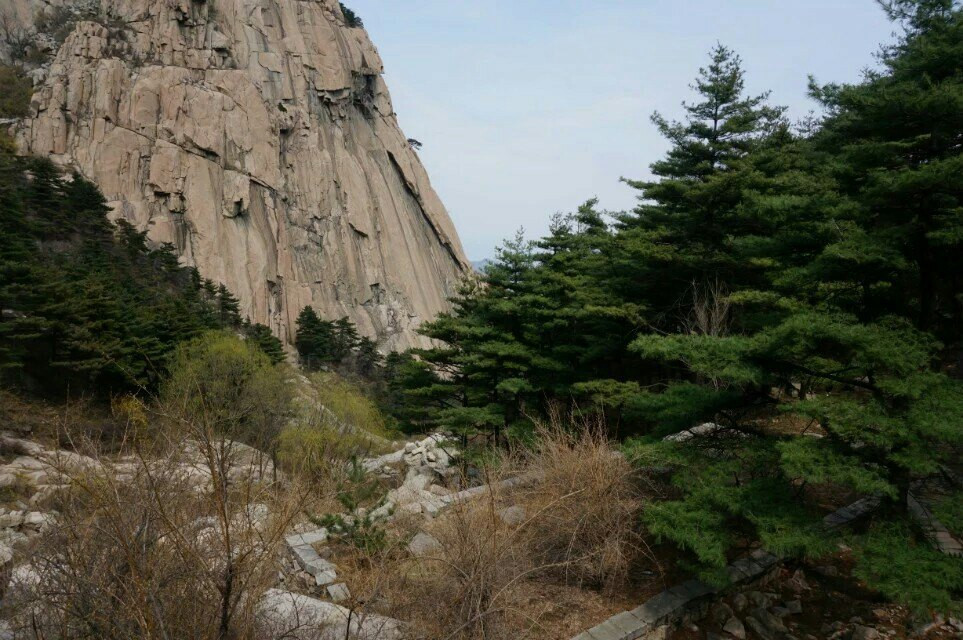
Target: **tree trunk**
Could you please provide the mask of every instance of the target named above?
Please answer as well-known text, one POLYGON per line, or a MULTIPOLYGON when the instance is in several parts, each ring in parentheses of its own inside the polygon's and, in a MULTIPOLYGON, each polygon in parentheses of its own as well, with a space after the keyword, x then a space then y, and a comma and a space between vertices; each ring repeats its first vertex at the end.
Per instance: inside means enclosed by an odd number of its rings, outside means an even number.
POLYGON ((935 276, 932 249, 926 236, 930 223, 927 216, 921 216, 922 223, 918 232, 917 246, 918 250, 917 262, 919 270, 919 291, 920 301, 919 316, 917 327, 922 331, 929 331, 932 327, 935 308, 935 276))

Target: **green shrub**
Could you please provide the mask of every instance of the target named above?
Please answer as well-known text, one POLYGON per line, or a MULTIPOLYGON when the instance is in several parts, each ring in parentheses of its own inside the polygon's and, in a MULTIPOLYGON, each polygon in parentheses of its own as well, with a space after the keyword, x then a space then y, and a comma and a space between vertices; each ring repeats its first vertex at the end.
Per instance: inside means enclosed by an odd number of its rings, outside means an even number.
POLYGON ((278 364, 284 361, 285 357, 282 343, 273 333, 270 328, 262 324, 259 323, 251 325, 245 325, 244 332, 246 337, 259 347, 269 358, 273 364, 278 364))
POLYGON ((346 24, 349 28, 363 28, 363 22, 359 16, 354 11, 347 7, 344 3, 340 3, 340 7, 344 16, 346 24))
POLYGON ((854 570, 854 575, 891 600, 906 605, 921 615, 936 610, 958 616, 963 612, 963 601, 959 598, 963 590, 963 562, 918 542, 909 526, 902 522, 875 524, 864 537, 855 541, 853 545, 859 561, 854 570))
POLYGON ((341 433, 322 424, 301 423, 287 426, 279 434, 277 448, 277 458, 283 470, 313 480, 320 480, 329 475, 335 463, 369 453, 371 446, 370 441, 361 434, 341 433))
POLYGON ((392 439, 392 434, 388 428, 388 422, 376 404, 361 391, 357 386, 334 373, 317 373, 312 376, 312 382, 317 390, 319 402, 331 412, 337 420, 330 420, 330 426, 339 431, 341 426, 338 421, 379 438, 392 439))
POLYGON ((28 115, 31 97, 33 90, 32 81, 24 74, 23 70, 17 67, 8 65, 0 65, 0 118, 20 118, 28 115))
POLYGON ((958 491, 940 499, 933 509, 935 517, 954 535, 958 537, 963 536, 963 491, 958 491))
POLYGON ((169 376, 162 386, 161 399, 166 414, 205 433, 228 437, 261 449, 274 451, 280 431, 290 416, 291 400, 289 379, 284 366, 273 365, 257 345, 224 331, 211 331, 180 345, 176 350, 171 363, 169 376))
POLYGON ((348 514, 328 514, 318 517, 310 517, 315 524, 327 528, 332 535, 353 546, 369 554, 383 550, 387 544, 386 533, 380 521, 371 515, 371 511, 383 505, 387 497, 378 481, 368 476, 356 457, 352 459, 344 479, 339 485, 337 499, 348 514), (357 512, 360 507, 368 507, 364 513, 357 512))

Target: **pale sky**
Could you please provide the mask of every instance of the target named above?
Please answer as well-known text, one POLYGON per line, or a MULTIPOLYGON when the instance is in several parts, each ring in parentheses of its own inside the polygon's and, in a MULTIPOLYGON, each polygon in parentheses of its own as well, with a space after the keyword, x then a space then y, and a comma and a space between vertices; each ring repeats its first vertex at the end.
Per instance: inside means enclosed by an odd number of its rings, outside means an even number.
POLYGON ((822 82, 857 81, 863 69, 875 64, 874 53, 896 32, 874 0, 397 0, 345 0, 363 20, 385 63, 386 78, 403 131, 425 144, 420 153, 433 184, 449 210, 470 260, 493 257, 495 246, 522 226, 533 239, 545 233, 552 213, 573 211, 584 200, 598 196, 602 209, 621 210, 633 207, 636 192, 618 181, 621 176, 641 178, 667 148, 648 119, 655 109, 672 118, 681 116, 680 101, 692 97, 688 87, 716 41, 731 47, 743 57, 750 92, 772 91, 771 102, 789 106, 791 116, 798 119, 817 107, 805 95, 809 73, 822 82))

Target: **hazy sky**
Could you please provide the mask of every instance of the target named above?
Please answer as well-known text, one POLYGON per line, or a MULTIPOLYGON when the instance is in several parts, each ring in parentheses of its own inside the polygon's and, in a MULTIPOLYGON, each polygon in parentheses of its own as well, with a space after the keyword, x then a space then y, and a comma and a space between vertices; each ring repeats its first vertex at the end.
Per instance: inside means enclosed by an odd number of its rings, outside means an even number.
POLYGON ((605 210, 631 209, 636 195, 618 177, 642 178, 667 148, 648 119, 654 109, 678 118, 682 99, 691 98, 688 87, 716 41, 735 49, 743 57, 750 92, 772 91, 772 102, 790 106, 792 117, 802 117, 816 107, 805 94, 808 73, 823 81, 854 81, 873 60, 880 43, 890 41, 895 30, 872 0, 397 0, 345 0, 363 20, 386 64, 386 78, 404 132, 425 144, 420 154, 434 185, 449 210, 471 260, 492 257, 495 246, 521 226, 531 238, 543 234, 553 212, 574 210, 583 200, 598 196, 605 210))

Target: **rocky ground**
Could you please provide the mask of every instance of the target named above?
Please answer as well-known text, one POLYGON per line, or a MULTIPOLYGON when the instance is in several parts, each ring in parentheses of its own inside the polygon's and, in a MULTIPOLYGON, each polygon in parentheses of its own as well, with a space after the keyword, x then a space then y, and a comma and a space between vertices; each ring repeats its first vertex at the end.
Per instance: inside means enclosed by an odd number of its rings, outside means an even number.
MULTIPOLYGON (((391 489, 375 508, 358 507, 352 513, 332 514, 330 526, 320 526, 310 521, 297 525, 294 532, 285 539, 290 556, 282 573, 282 581, 292 589, 337 603, 349 600, 351 596, 350 586, 339 578, 338 565, 333 561, 337 546, 347 533, 360 523, 383 524, 402 513, 432 518, 453 501, 464 497, 448 488, 455 471, 451 466, 454 454, 450 440, 443 436, 433 435, 420 441, 407 443, 400 450, 378 457, 364 460, 361 465, 370 475, 388 482, 401 483, 395 488, 391 489)), ((418 533, 409 545, 409 550, 416 555, 431 548, 431 540, 427 533, 418 533)))
MULTIPOLYGON (((455 462, 459 454, 455 441, 439 434, 401 445, 393 452, 360 461, 364 477, 376 483, 383 498, 337 513, 320 514, 297 524, 284 541, 276 586, 264 596, 263 615, 280 626, 294 618, 316 630, 296 636, 308 640, 342 637, 349 631, 362 638, 392 639, 406 637, 406 622, 384 615, 384 608, 370 605, 352 593, 358 575, 356 542, 349 539, 356 533, 402 521, 409 533, 405 552, 415 559, 441 551, 439 542, 432 534, 432 525, 451 505, 471 500, 493 489, 469 480, 455 462)), ((825 566, 782 568, 774 579, 726 594, 712 605, 707 616, 666 635, 679 640, 883 640, 963 638, 963 623, 955 619, 916 620, 905 608, 880 601, 846 576, 845 550, 825 566)), ((58 513, 49 507, 57 493, 68 488, 71 473, 109 466, 117 478, 131 472, 137 461, 120 457, 106 461, 37 442, 13 433, 3 431, 0 435, 0 564, 6 577, 23 570, 25 558, 16 555, 48 527, 57 525, 58 513)), ((517 609, 525 619, 538 619, 539 637, 544 640, 568 638, 622 610, 633 607, 668 585, 667 576, 651 572, 624 594, 604 594, 565 585, 534 581, 518 596, 517 609)), ((240 453, 232 476, 254 473, 265 479, 274 471, 259 451, 234 443, 240 453)), ((194 443, 187 441, 178 459, 184 476, 207 482, 205 466, 194 443)), ((507 525, 517 525, 529 516, 521 506, 502 501, 496 514, 507 525)), ((501 481, 496 489, 527 482, 523 476, 501 481)))
POLYGON ((918 620, 904 607, 884 602, 859 588, 854 581, 844 576, 845 565, 829 564, 813 568, 784 568, 768 584, 749 587, 727 595, 712 606, 707 617, 669 634, 672 640, 898 640, 914 638, 942 640, 963 638, 963 622, 938 616, 929 620, 918 620))

